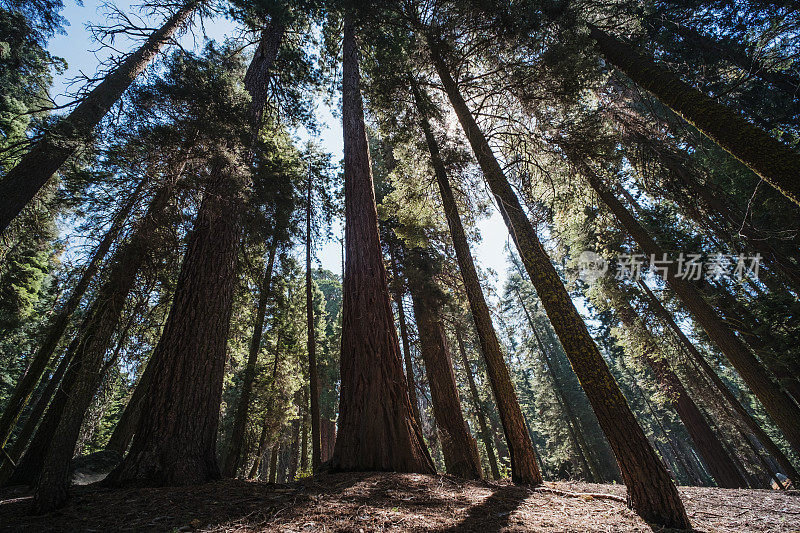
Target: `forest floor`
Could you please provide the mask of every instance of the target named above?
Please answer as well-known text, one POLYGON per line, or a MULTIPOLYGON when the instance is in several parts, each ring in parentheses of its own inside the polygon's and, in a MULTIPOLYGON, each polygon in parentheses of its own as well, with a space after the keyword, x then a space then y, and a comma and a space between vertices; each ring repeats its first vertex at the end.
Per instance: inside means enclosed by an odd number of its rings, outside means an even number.
MULTIPOLYGON (((31 495, 0 491, 0 531, 202 531, 225 532, 265 531, 476 531, 482 533, 505 531, 654 531, 620 501, 624 495, 624 486, 566 482, 546 483, 543 489, 533 490, 503 482, 471 482, 444 476, 381 473, 329 474, 284 485, 228 480, 193 487, 107 490, 90 486, 74 487, 68 507, 44 516, 30 516, 31 495)), ((681 492, 694 528, 701 531, 800 531, 800 492, 682 487, 681 492)))

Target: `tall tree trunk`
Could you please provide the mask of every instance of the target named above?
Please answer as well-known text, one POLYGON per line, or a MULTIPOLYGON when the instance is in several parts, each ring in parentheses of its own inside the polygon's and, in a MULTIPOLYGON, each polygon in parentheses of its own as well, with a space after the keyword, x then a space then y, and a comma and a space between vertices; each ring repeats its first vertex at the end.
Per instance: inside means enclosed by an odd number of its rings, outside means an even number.
POLYGON ((411 282, 411 292, 420 345, 430 389, 434 414, 439 428, 447 473, 466 479, 481 479, 480 460, 472 443, 472 437, 463 416, 445 330, 440 316, 442 309, 434 302, 436 288, 426 284, 411 282))
MULTIPOLYGON (((266 445, 269 432, 269 420, 271 413, 271 405, 267 405, 267 411, 264 417, 258 442, 257 451, 254 462, 248 474, 248 479, 254 478, 258 472, 263 457, 266 451, 266 445)), ((272 374, 272 379, 270 383, 270 396, 275 389, 281 351, 281 337, 282 331, 279 327, 276 337, 276 343, 272 374)))
POLYGON ((686 528, 690 525, 678 491, 635 418, 542 245, 531 223, 493 154, 486 138, 478 127, 441 54, 439 41, 429 36, 428 41, 435 68, 492 192, 497 198, 505 220, 529 276, 614 452, 627 487, 629 505, 647 521, 670 527, 686 528))
POLYGON ((465 233, 436 140, 430 126, 423 96, 416 83, 412 81, 412 86, 421 124, 425 135, 455 250, 462 278, 484 357, 490 382, 502 423, 511 459, 512 479, 515 483, 538 485, 543 481, 537 464, 536 453, 527 431, 508 368, 505 362, 482 291, 465 233))
POLYGON ((309 380, 312 450, 312 471, 317 472, 321 464, 320 416, 319 395, 319 378, 317 369, 316 346, 316 328, 314 316, 313 286, 311 265, 312 227, 312 177, 309 168, 306 213, 306 303, 307 327, 307 345, 309 369, 309 380))
POLYGON ((339 431, 333 456, 330 463, 333 470, 346 471, 368 470, 434 473, 435 468, 424 442, 421 430, 413 414, 403 373, 400 350, 390 305, 386 274, 382 260, 375 199, 364 120, 354 23, 348 15, 344 25, 342 90, 343 98, 346 264, 343 288, 343 313, 341 355, 341 389, 339 409, 339 431))
POLYGON ((748 484, 739 471, 721 441, 712 429, 698 407, 689 395, 679 377, 672 371, 667 360, 657 353, 657 342, 645 325, 638 320, 636 312, 626 299, 625 293, 620 293, 614 298, 616 311, 625 328, 646 342, 645 350, 642 355, 646 363, 653 371, 660 386, 666 390, 669 400, 680 418, 709 472, 719 486, 725 488, 747 488, 748 484))
POLYGON ((409 398, 412 406, 413 412, 418 424, 421 424, 417 397, 416 392, 416 381, 414 374, 405 312, 403 298, 404 295, 403 282, 399 275, 396 257, 395 247, 390 241, 389 245, 390 263, 392 270, 392 282, 393 294, 398 310, 398 319, 403 351, 409 398))
POLYGON ((796 98, 800 85, 800 78, 786 71, 779 71, 771 69, 747 51, 745 47, 738 43, 734 43, 727 39, 723 40, 714 38, 694 28, 678 22, 669 21, 666 24, 662 23, 664 30, 675 33, 704 54, 708 54, 712 58, 721 57, 737 67, 745 73, 773 86, 792 98, 796 98))
POLYGON ((22 426, 12 446, 0 468, 0 485, 4 485, 9 477, 18 465, 18 460, 22 457, 29 442, 44 414, 48 405, 54 397, 69 365, 72 353, 67 351, 60 361, 41 394, 34 404, 25 422, 22 426))
MULTIPOLYGON (((698 289, 691 283, 678 276, 677 262, 668 261, 665 281, 692 313, 698 323, 737 371, 763 405, 774 422, 779 426, 787 440, 794 450, 800 451, 800 409, 791 399, 770 377, 751 351, 720 318, 719 314, 707 303, 698 289)), ((655 241, 593 171, 587 164, 582 163, 578 166, 602 201, 645 253, 660 260, 668 259, 667 255, 655 241)))
POLYGON ((67 160, 88 142, 95 128, 135 79, 153 59, 159 51, 183 25, 187 23, 196 9, 202 4, 202 0, 190 0, 164 22, 161 28, 153 32, 139 49, 129 55, 92 90, 68 116, 58 121, 6 175, 0 183, 0 235, 4 232, 8 225, 67 160))
POLYGON ((34 496, 34 507, 37 512, 47 512, 62 505, 66 499, 69 480, 69 463, 73 455, 84 417, 105 374, 104 357, 120 320, 127 298, 135 283, 136 277, 149 252, 153 237, 167 214, 174 187, 183 171, 184 163, 179 168, 157 192, 130 240, 122 245, 112 259, 108 278, 98 291, 96 298, 78 334, 80 339, 73 356, 73 364, 76 369, 75 377, 41 466, 34 496))
POLYGON ((231 435, 222 474, 229 477, 235 477, 240 464, 247 424, 249 410, 258 357, 260 351, 267 305, 270 296, 272 275, 278 243, 278 228, 276 227, 273 234, 264 275, 260 285, 258 304, 255 321, 249 347, 248 357, 244 372, 241 393, 237 403, 231 435))
POLYGON ((726 107, 685 82, 666 68, 657 64, 653 59, 640 53, 630 45, 589 23, 590 37, 596 41, 598 50, 604 59, 624 73, 635 83, 653 94, 656 98, 745 165, 765 181, 796 204, 800 205, 800 182, 797 178, 800 173, 800 154, 726 107))
POLYGON ((96 274, 105 257, 121 230, 137 201, 145 184, 149 181, 149 177, 144 177, 139 183, 128 199, 116 214, 109 229, 99 243, 68 299, 61 308, 49 325, 43 341, 32 358, 31 362, 6 403, 6 407, 0 419, 0 447, 4 446, 15 422, 27 403, 31 394, 50 361, 69 324, 72 315, 80 303, 89 285, 96 274))
POLYGON ((691 358, 703 371, 706 376, 725 400, 735 411, 748 428, 755 436, 767 452, 776 460, 786 476, 790 478, 796 486, 800 481, 800 475, 780 448, 733 394, 719 377, 711 366, 679 327, 672 316, 644 282, 639 279, 638 284, 643 290, 656 313, 664 320, 679 340, 691 358))
MULTIPOLYGON (((233 295, 236 283, 237 256, 241 230, 239 226, 245 179, 231 163, 214 163, 187 247, 169 316, 150 362, 158 365, 156 375, 143 407, 149 416, 141 418, 128 454, 121 465, 108 476, 110 484, 175 485, 197 483, 219 478, 221 474, 216 457, 216 440, 233 295), (202 320, 195 317, 198 309, 204 309, 202 320)), ((251 144, 245 155, 245 161, 251 161, 254 155, 252 148, 261 122, 269 75, 283 39, 285 27, 277 17, 262 30, 259 46, 245 74, 244 85, 252 97, 248 107, 251 144)))
POLYGON ((500 479, 500 473, 494 448, 492 443, 492 439, 481 404, 478 391, 467 355, 463 339, 463 335, 459 326, 456 326, 456 337, 462 362, 467 376, 473 407, 478 423, 481 439, 484 445, 493 479, 500 479))
POLYGON ((109 475, 109 482, 117 485, 140 484, 174 485, 200 483, 220 478, 216 455, 216 441, 231 308, 234 289, 239 235, 239 203, 240 177, 231 175, 229 169, 215 168, 194 224, 178 279, 171 309, 161 337, 151 357, 150 365, 154 365, 154 377, 142 408, 147 415, 140 418, 129 452, 122 464, 109 475), (202 318, 196 315, 201 308, 203 312, 202 318))

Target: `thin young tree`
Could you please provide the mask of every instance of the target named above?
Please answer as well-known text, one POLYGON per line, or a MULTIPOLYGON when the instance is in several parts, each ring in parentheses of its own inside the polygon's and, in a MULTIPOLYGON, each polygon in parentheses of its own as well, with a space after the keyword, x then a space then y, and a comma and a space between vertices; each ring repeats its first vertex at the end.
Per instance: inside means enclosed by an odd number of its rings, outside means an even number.
POLYGON ((306 268, 305 279, 306 301, 307 335, 307 344, 309 376, 312 450, 312 468, 314 472, 318 471, 321 464, 320 410, 319 403, 319 378, 317 368, 316 341, 316 327, 314 315, 314 307, 312 271, 312 223, 313 201, 313 182, 310 165, 307 180, 306 225, 306 268))

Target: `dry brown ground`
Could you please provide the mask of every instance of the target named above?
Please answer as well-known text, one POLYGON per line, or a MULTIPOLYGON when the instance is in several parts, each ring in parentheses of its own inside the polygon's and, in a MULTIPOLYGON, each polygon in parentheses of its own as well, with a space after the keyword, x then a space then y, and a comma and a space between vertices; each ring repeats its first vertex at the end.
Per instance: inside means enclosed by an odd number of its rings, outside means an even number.
MULTIPOLYGON (((0 531, 209 531, 220 532, 269 531, 473 531, 484 533, 503 531, 653 531, 618 500, 588 496, 570 496, 543 491, 535 491, 503 482, 467 482, 449 477, 406 474, 364 473, 360 474, 332 474, 283 485, 228 480, 199 486, 176 488, 109 490, 76 486, 68 506, 57 512, 37 517, 28 515, 30 496, 0 492, 0 531)), ((734 490, 688 487, 681 490, 692 523, 700 531, 800 531, 800 494, 761 490, 734 490)), ((547 488, 565 492, 598 493, 623 496, 624 486, 560 482, 546 484, 547 488)))

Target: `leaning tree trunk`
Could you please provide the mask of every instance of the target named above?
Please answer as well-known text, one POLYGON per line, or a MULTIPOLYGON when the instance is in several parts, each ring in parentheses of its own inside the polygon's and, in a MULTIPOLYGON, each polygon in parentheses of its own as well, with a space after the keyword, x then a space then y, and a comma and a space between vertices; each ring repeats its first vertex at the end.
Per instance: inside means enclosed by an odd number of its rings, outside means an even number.
POLYGON ((216 443, 231 307, 236 277, 236 263, 239 238, 238 195, 241 177, 230 175, 230 169, 215 169, 196 218, 178 279, 171 309, 162 334, 148 365, 155 365, 153 379, 142 407, 143 414, 136 429, 129 453, 119 467, 109 475, 109 482, 118 485, 174 485, 202 483, 221 477, 216 457, 216 443))
MULTIPOLYGON (((719 314, 709 305, 695 286, 678 275, 676 262, 668 261, 665 281, 692 313, 694 317, 709 337, 725 356, 760 401, 774 422, 779 426, 790 445, 796 451, 800 451, 800 408, 793 401, 770 377, 755 356, 744 343, 720 318, 719 314)), ((600 198, 620 223, 647 255, 661 259, 668 259, 667 255, 647 232, 586 163, 580 163, 579 167, 600 198)))
POLYGON ((465 479, 481 479, 480 460, 473 445, 473 440, 463 416, 445 330, 441 317, 442 309, 435 301, 436 288, 429 286, 424 282, 411 283, 411 292, 420 345, 430 389, 434 415, 441 435, 442 447, 447 473, 465 479))
POLYGON ((339 430, 333 456, 329 462, 334 471, 362 471, 367 470, 435 473, 435 468, 424 442, 421 430, 413 414, 403 373, 400 350, 391 310, 386 274, 381 255, 376 206, 360 89, 360 79, 354 23, 348 16, 344 26, 342 91, 343 107, 346 264, 343 288, 343 313, 341 355, 341 388, 339 410, 339 430))
MULTIPOLYGON (((8 478, 19 464, 18 460, 22 457, 30 439, 44 415, 48 405, 54 397, 71 360, 71 352, 64 354, 41 394, 34 404, 25 422, 22 426, 12 446, 0 468, 0 486, 5 485, 8 478)), ((33 482, 32 476, 29 483, 33 482)))
POLYGON ((677 324, 672 316, 644 282, 639 279, 638 284, 645 293, 649 302, 658 315, 664 320, 679 340, 684 348, 691 357, 692 361, 705 373, 717 391, 734 410, 768 453, 773 456, 784 473, 796 486, 800 481, 800 475, 784 453, 749 412, 733 394, 702 355, 677 324))
POLYGON ((685 82, 666 68, 657 64, 653 59, 640 53, 627 43, 590 24, 590 37, 596 41, 598 50, 604 59, 624 73, 635 83, 653 94, 656 98, 745 165, 765 181, 796 204, 800 205, 800 157, 798 153, 736 113, 685 82))
POLYGON ((463 339, 463 335, 459 326, 456 326, 456 338, 459 348, 460 354, 467 378, 473 406, 478 423, 481 439, 484 445, 493 479, 500 479, 500 473, 490 431, 487 425, 486 418, 481 405, 478 391, 467 355, 463 339))
POLYGON ((249 348, 248 357, 244 371, 241 394, 238 400, 234 417, 234 421, 223 470, 223 474, 228 477, 235 477, 240 465, 246 430, 249 410, 258 357, 261 347, 267 304, 269 299, 273 268, 278 244, 278 229, 276 228, 272 237, 267 264, 260 288, 257 311, 249 348))
POLYGON ((143 371, 125 407, 116 426, 105 447, 106 450, 112 450, 124 455, 133 437, 135 429, 138 424, 142 414, 142 406, 144 398, 148 394, 151 381, 153 377, 153 367, 148 364, 143 371))
POLYGON ((307 344, 309 371, 309 380, 312 448, 312 472, 317 472, 321 464, 320 410, 319 401, 319 378, 317 368, 316 345, 316 329, 314 315, 313 286, 311 266, 312 226, 312 178, 309 171, 306 213, 306 296, 307 344))
POLYGON ((578 378, 591 404, 617 459, 628 490, 628 503, 644 520, 669 527, 688 528, 690 524, 679 494, 666 469, 656 454, 636 420, 542 245, 532 225, 494 155, 483 132, 479 129, 441 54, 441 42, 429 36, 428 41, 435 68, 492 192, 498 199, 500 208, 523 263, 578 378))
POLYGON ((721 441, 688 393, 680 379, 671 369, 667 360, 657 353, 657 342, 647 327, 638 320, 636 312, 626 298, 623 292, 616 295, 615 301, 617 313, 626 329, 645 341, 643 358, 654 373, 659 384, 666 392, 670 402, 673 406, 709 472, 719 487, 724 488, 748 488, 748 484, 738 469, 721 441))
POLYGON ((91 309, 78 334, 80 339, 73 357, 73 363, 80 362, 75 379, 44 459, 34 495, 34 508, 39 512, 47 512, 62 505, 66 499, 69 479, 69 464, 74 452, 84 417, 103 378, 105 368, 103 360, 122 314, 126 300, 136 281, 136 277, 150 250, 153 237, 167 214, 174 187, 183 169, 183 165, 156 193, 147 211, 130 240, 122 245, 112 259, 108 278, 99 290, 91 309))
POLYGON ((136 203, 145 184, 149 181, 149 177, 144 177, 139 183, 115 216, 109 229, 99 243, 68 299, 50 324, 43 341, 32 358, 31 362, 6 403, 6 407, 0 419, 0 447, 4 446, 17 419, 27 403, 31 394, 49 363, 68 326, 73 313, 77 308, 91 282, 112 245, 118 236, 125 222, 136 203))
POLYGON ((398 310, 398 319, 404 359, 409 398, 411 403, 414 415, 419 425, 420 417, 417 397, 416 392, 416 381, 414 377, 413 365, 407 328, 407 323, 403 299, 404 294, 403 285, 403 280, 400 278, 393 243, 389 243, 390 264, 392 271, 392 284, 393 294, 398 310))
POLYGON ((524 421, 508 368, 506 364, 493 326, 489 309, 485 301, 465 233, 436 140, 429 124, 423 95, 416 83, 411 83, 421 123, 429 150, 459 266, 487 368, 488 375, 502 423, 511 459, 512 480, 517 483, 537 485, 543 481, 537 463, 536 454, 524 421))
POLYGON ((0 183, 0 235, 4 232, 9 224, 65 162, 71 156, 88 143, 92 133, 102 119, 136 78, 154 58, 165 43, 169 41, 177 30, 186 24, 196 9, 202 4, 202 0, 190 0, 165 22, 161 28, 153 32, 141 47, 126 58, 95 87, 68 116, 58 121, 6 175, 0 183))

